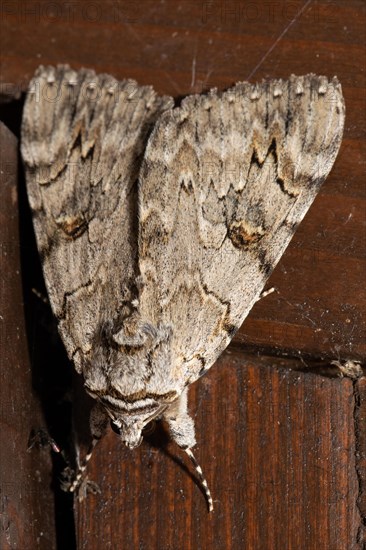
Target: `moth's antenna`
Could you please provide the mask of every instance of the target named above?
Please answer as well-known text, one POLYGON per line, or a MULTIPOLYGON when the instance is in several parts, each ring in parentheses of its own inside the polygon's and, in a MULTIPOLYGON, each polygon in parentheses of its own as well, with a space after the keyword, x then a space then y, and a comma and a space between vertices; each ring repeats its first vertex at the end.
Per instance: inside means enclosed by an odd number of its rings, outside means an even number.
POLYGON ((184 449, 193 464, 198 475, 200 480, 201 486, 205 494, 207 501, 209 512, 213 512, 213 500, 206 480, 203 474, 203 472, 193 453, 192 453, 191 449, 187 448, 188 449, 184 449))

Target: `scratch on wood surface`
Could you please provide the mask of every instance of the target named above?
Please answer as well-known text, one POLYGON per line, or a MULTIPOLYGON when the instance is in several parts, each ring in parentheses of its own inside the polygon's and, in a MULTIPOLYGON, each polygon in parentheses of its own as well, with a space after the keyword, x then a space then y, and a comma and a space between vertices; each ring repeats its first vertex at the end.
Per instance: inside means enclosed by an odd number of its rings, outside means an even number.
POLYGON ((192 66, 191 75, 192 73, 191 80, 191 89, 193 89, 195 85, 196 77, 196 68, 197 50, 197 38, 195 44, 193 59, 192 60, 192 66))
MULTIPOLYGON (((136 31, 134 27, 133 27, 129 24, 125 25, 128 31, 133 35, 135 39, 145 46, 147 45, 144 41, 136 31)), ((178 95, 182 94, 180 89, 167 71, 163 70, 163 73, 167 78, 172 85, 175 90, 178 94, 178 95)))
POLYGON ((256 73, 259 68, 274 49, 301 15, 310 4, 312 0, 307 0, 307 1, 295 16, 285 28, 279 36, 274 42, 268 50, 263 56, 258 63, 251 72, 245 79, 248 80, 256 73))

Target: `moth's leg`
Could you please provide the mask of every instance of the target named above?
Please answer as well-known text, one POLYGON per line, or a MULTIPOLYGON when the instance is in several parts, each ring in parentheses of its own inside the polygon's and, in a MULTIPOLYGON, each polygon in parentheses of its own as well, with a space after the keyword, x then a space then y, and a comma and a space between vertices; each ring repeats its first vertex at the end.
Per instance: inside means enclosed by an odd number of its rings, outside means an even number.
POLYGON ((74 479, 69 488, 69 492, 74 492, 80 485, 84 472, 91 457, 94 449, 99 440, 101 439, 105 432, 109 422, 108 416, 103 407, 97 402, 92 409, 90 415, 90 428, 92 436, 92 440, 87 453, 82 463, 80 464, 74 479))
POLYGON ((35 296, 41 300, 44 304, 50 305, 49 302, 48 298, 42 293, 36 289, 34 288, 31 289, 31 290, 35 296))
POLYGON ((191 449, 196 443, 194 423, 193 419, 189 415, 187 409, 187 389, 185 389, 179 398, 164 412, 163 417, 168 424, 172 439, 186 452, 193 464, 199 478, 202 489, 204 491, 208 504, 209 512, 213 511, 213 500, 208 485, 201 468, 196 459, 191 449))
POLYGON ((62 451, 58 446, 53 438, 51 438, 47 431, 41 428, 37 430, 32 430, 29 438, 27 451, 29 452, 35 447, 44 447, 48 444, 54 452, 59 453, 62 451))
POLYGON ((276 291, 276 289, 275 287, 271 287, 271 288, 267 290, 263 290, 259 296, 256 301, 259 301, 264 298, 270 294, 271 294, 276 291))

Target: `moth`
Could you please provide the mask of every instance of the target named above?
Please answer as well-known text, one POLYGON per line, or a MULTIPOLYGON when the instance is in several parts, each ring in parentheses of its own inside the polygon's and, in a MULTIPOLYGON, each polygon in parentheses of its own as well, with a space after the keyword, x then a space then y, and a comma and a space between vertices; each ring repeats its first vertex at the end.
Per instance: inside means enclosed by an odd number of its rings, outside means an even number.
POLYGON ((109 424, 131 450, 142 442, 142 429, 153 419, 165 419, 172 439, 188 454, 195 467, 211 511, 213 503, 209 488, 192 450, 196 442, 194 423, 187 409, 187 388, 206 373, 225 349, 259 297, 269 277, 335 161, 342 137, 345 111, 340 84, 336 78, 310 75, 253 84, 242 82, 222 93, 213 88, 208 94, 187 96, 178 107, 170 97, 157 95, 151 86, 140 86, 133 80, 118 81, 110 76, 83 69, 76 71, 66 66, 39 67, 30 84, 23 112, 21 151, 25 168, 28 195, 49 298, 67 354, 84 380, 85 390, 97 401, 90 420, 93 442, 69 490, 77 489, 93 449, 109 424))

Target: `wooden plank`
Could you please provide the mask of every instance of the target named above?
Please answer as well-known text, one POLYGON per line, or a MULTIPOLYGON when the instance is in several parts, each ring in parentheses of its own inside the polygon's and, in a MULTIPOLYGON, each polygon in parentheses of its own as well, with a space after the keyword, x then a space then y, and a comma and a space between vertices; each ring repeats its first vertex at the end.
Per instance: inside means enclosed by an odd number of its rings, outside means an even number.
MULTIPOLYGON (((33 387, 33 373, 31 369, 24 310, 21 267, 21 257, 19 245, 19 228, 17 183, 18 175, 18 145, 16 137, 0 122, 0 148, 1 152, 0 173, 1 198, 0 205, 0 270, 1 274, 0 297, 1 310, 0 321, 0 405, 0 430, 2 442, 0 446, 0 546, 2 550, 11 549, 23 550, 33 548, 48 550, 56 548, 56 544, 54 492, 51 488, 52 475, 52 466, 49 449, 36 447, 30 452, 26 452, 31 431, 45 426, 44 412, 36 392, 33 387)), ((39 380, 35 383, 39 387, 39 380)))
POLYGON ((280 549, 355 550, 361 521, 357 506, 358 482, 355 466, 354 401, 352 380, 327 377, 268 366, 249 358, 246 365, 241 354, 226 353, 209 374, 192 387, 190 402, 196 424, 198 445, 196 453, 212 490, 215 508, 213 515, 208 514, 204 497, 197 486, 189 464, 177 447, 168 442, 162 426, 137 449, 131 451, 123 447, 113 432, 109 433, 96 449, 89 468, 89 478, 99 484, 101 494, 89 497, 77 506, 77 533, 80 549, 113 548, 117 540, 119 547, 169 550, 174 548, 195 549, 280 549))
MULTIPOLYGON (((361 517, 366 518, 366 432, 365 428, 366 416, 366 378, 364 377, 354 382, 355 408, 354 418, 355 420, 356 446, 356 469, 358 477, 359 486, 357 504, 360 511, 361 517)), ((365 521, 363 521, 359 528, 358 539, 361 549, 366 547, 366 528, 365 521)))
MULTIPOLYGON (((252 81, 266 77, 285 77, 292 73, 317 72, 337 75, 342 83, 347 107, 345 137, 335 166, 269 282, 277 288, 277 292, 255 306, 236 338, 240 344, 254 345, 271 352, 280 349, 292 354, 297 353, 334 358, 361 358, 365 356, 365 324, 366 292, 363 280, 366 273, 364 220, 366 203, 363 176, 364 169, 366 117, 365 80, 351 60, 363 58, 364 43, 361 39, 366 22, 365 12, 358 1, 344 3, 310 2, 303 12, 304 2, 279 2, 272 6, 258 2, 244 3, 225 0, 157 3, 146 0, 137 4, 106 2, 102 5, 74 2, 68 6, 60 1, 45 5, 39 2, 3 3, 2 40, 2 89, 17 95, 25 87, 38 64, 68 62, 76 68, 85 66, 113 73, 117 78, 134 77, 141 83, 152 84, 160 92, 178 96, 214 86, 226 87, 238 80, 250 77, 252 81)), ((10 117, 8 104, 2 111, 7 122, 10 117)), ((19 116, 14 126, 19 127, 19 116)))

